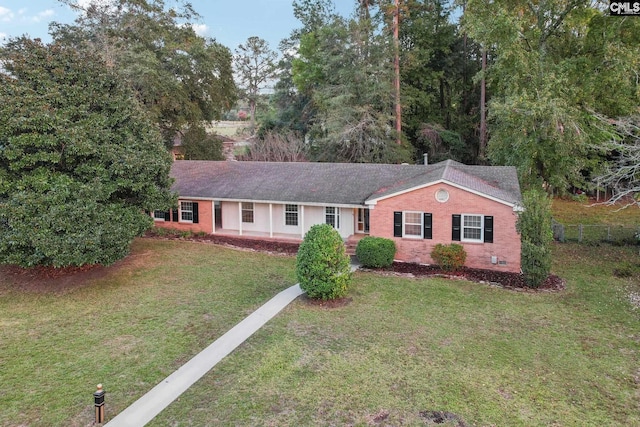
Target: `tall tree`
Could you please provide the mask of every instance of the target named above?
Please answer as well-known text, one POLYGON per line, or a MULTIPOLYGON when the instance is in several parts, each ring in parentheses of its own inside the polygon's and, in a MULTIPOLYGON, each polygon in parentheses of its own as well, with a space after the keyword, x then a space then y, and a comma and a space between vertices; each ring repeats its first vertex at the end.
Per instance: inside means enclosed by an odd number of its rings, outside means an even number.
POLYGON ((118 71, 160 127, 167 145, 171 145, 176 134, 186 128, 218 119, 236 102, 236 88, 233 81, 232 56, 230 50, 213 40, 198 36, 191 26, 199 17, 188 2, 177 8, 167 9, 163 0, 113 0, 87 3, 79 0, 58 0, 80 13, 73 25, 54 23, 49 27, 55 41, 87 51, 98 53, 108 65, 118 71))
POLYGON ((403 108, 403 129, 408 139, 415 147, 419 158, 426 152, 433 161, 450 158, 467 163, 477 162, 478 130, 478 115, 477 100, 479 96, 478 87, 472 79, 479 69, 479 50, 477 44, 460 33, 457 25, 453 22, 451 5, 445 0, 404 0, 402 4, 402 18, 400 28, 401 66, 401 84, 403 108))
POLYGON ((235 52, 234 61, 235 67, 239 81, 239 86, 243 93, 243 97, 248 101, 250 112, 251 127, 255 129, 255 119, 256 107, 261 91, 269 80, 275 77, 277 53, 270 49, 268 42, 256 36, 253 36, 248 38, 244 44, 240 44, 235 52))
POLYGON ((630 70, 637 70, 639 63, 638 24, 630 21, 606 19, 603 12, 592 7, 588 0, 543 0, 539 2, 468 0, 465 16, 465 25, 471 36, 493 51, 494 60, 488 67, 486 73, 492 98, 488 105, 488 116, 491 137, 488 147, 488 154, 492 162, 517 166, 524 185, 544 183, 549 189, 563 191, 570 185, 585 186, 584 178, 601 160, 590 147, 602 135, 593 125, 592 110, 608 115, 629 114, 638 104, 638 83, 630 70), (609 90, 615 91, 615 102, 611 102, 609 90), (612 78, 618 82, 611 86, 612 78))
MULTIPOLYGON (((262 130, 276 130, 285 136, 292 130, 303 135, 308 133, 316 116, 316 109, 312 98, 313 85, 305 86, 304 90, 300 90, 300 85, 305 79, 300 77, 299 72, 295 72, 298 85, 294 82, 294 62, 298 56, 298 51, 303 37, 313 39, 313 34, 334 19, 335 15, 333 4, 331 0, 293 0, 293 15, 302 23, 302 27, 294 29, 288 38, 281 41, 279 48, 281 53, 279 62, 277 66, 277 76, 273 94, 270 98, 271 113, 261 124, 262 130)), ((316 84, 322 84, 319 80, 316 84)))
POLYGON ((132 92, 99 57, 56 43, 47 45, 24 38, 10 41, 0 49, 0 61, 3 65, 0 79, 0 262, 28 266, 41 265, 60 266, 90 264, 110 264, 126 255, 133 239, 153 224, 151 218, 144 213, 145 209, 168 209, 174 201, 170 193, 169 169, 171 164, 170 156, 162 147, 161 135, 132 96, 132 92))
POLYGON ((313 145, 311 154, 314 159, 325 161, 376 162, 393 162, 404 161, 409 157, 403 146, 397 146, 393 123, 393 107, 394 103, 392 50, 389 36, 378 31, 378 23, 364 18, 365 14, 360 13, 359 18, 349 19, 334 16, 329 24, 302 35, 298 57, 293 60, 293 76, 297 89, 302 92, 311 94, 315 110, 314 123, 310 136, 313 145))
POLYGON ((402 127, 402 111, 401 98, 400 51, 399 38, 400 16, 400 0, 395 0, 395 7, 393 13, 393 22, 394 68, 394 79, 395 101, 395 118, 397 143, 401 145, 402 127))

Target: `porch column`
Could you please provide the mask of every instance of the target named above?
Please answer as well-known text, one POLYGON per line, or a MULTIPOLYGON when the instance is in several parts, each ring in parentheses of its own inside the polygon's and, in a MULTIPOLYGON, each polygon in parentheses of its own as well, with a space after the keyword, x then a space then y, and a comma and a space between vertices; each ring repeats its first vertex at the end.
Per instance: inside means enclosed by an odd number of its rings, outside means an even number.
POLYGON ((242 226, 242 202, 238 202, 238 208, 239 228, 239 234, 241 237, 243 233, 242 226))
POLYGON ((269 235, 272 239, 273 235, 273 205, 271 202, 269 205, 269 235))
POLYGON ((300 205, 300 218, 301 234, 301 238, 304 239, 305 232, 304 231, 304 205, 300 205))

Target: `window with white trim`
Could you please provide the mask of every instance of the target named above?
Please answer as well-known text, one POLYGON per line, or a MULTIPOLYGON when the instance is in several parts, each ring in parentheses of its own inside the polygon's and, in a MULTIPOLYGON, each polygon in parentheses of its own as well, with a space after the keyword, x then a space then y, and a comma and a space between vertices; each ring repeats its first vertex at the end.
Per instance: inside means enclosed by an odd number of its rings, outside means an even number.
POLYGON ((403 214, 403 237, 416 238, 422 238, 423 226, 423 212, 419 212, 405 211, 403 214))
POLYGON ((339 229, 340 225, 340 208, 336 207, 326 207, 325 210, 325 223, 330 225, 336 229, 339 229))
POLYGON ((483 242, 483 216, 474 214, 462 214, 462 241, 475 242, 483 242))
POLYGON ((298 226, 298 205, 290 204, 286 204, 285 207, 285 225, 290 226, 298 226))
POLYGON ((159 210, 154 210, 153 215, 154 220, 157 221, 165 221, 166 216, 165 215, 165 211, 159 210))
POLYGON ((242 212, 242 222, 245 223, 253 223, 254 221, 254 206, 253 202, 242 202, 241 206, 242 212))
POLYGON ((194 217, 193 212, 193 202, 189 202, 183 201, 181 202, 180 203, 180 217, 182 222, 193 222, 194 217))

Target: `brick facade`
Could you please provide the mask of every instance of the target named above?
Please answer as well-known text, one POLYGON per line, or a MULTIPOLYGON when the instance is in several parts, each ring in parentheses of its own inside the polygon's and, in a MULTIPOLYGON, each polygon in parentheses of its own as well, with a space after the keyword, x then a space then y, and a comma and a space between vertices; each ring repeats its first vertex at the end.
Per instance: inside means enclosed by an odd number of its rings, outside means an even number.
POLYGON ((437 184, 378 201, 370 213, 370 235, 393 239, 397 247, 396 260, 420 263, 434 263, 429 254, 437 243, 449 244, 458 243, 463 245, 467 254, 466 267, 499 270, 513 272, 520 272, 520 256, 521 250, 520 237, 516 230, 517 214, 512 207, 462 189, 446 184, 437 184), (494 222, 493 233, 493 243, 477 243, 452 240, 452 218, 453 214, 474 214, 493 217, 494 222), (421 239, 401 237, 394 237, 394 212, 409 211, 432 213, 432 239, 421 239), (448 190, 449 199, 442 203, 436 200, 435 193, 441 189, 448 190))
MULTIPOLYGON (((172 210, 170 221, 155 220, 153 224, 157 227, 174 229, 182 231, 190 231, 194 233, 203 232, 209 234, 213 233, 213 207, 211 201, 200 201, 185 199, 180 199, 180 201, 191 201, 198 204, 198 223, 189 222, 175 221, 174 213, 172 210)), ((178 211, 178 219, 180 219, 180 211, 178 211)))

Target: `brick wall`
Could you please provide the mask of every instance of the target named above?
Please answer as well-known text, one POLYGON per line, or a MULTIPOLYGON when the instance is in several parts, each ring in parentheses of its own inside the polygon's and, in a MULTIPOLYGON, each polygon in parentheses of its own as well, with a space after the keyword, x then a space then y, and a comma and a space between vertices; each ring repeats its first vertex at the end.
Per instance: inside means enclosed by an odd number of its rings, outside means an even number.
POLYGON ((452 244, 452 214, 475 214, 494 217, 494 232, 493 243, 454 242, 463 245, 467 254, 466 266, 470 267, 513 272, 520 272, 520 256, 521 248, 520 237, 515 228, 517 216, 512 207, 497 202, 446 184, 438 184, 379 201, 370 212, 370 235, 393 239, 397 247, 396 260, 420 263, 434 263, 429 254, 437 243, 452 244), (432 239, 418 239, 394 237, 394 215, 395 211, 418 211, 432 214, 432 239), (440 188, 449 192, 449 199, 443 203, 436 201, 435 194, 440 188), (492 264, 492 257, 496 257, 497 264, 492 264))
MULTIPOLYGON (((173 222, 173 211, 171 217, 171 221, 154 221, 156 227, 159 227, 175 229, 183 231, 190 231, 195 233, 202 232, 209 234, 213 233, 213 224, 212 201, 194 201, 192 202, 198 204, 198 223, 178 222, 173 222)), ((180 199, 180 201, 192 201, 187 199, 180 199)), ((180 212, 178 212, 178 220, 180 217, 180 212)))

